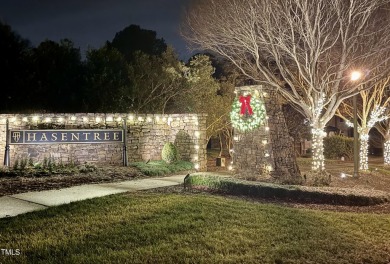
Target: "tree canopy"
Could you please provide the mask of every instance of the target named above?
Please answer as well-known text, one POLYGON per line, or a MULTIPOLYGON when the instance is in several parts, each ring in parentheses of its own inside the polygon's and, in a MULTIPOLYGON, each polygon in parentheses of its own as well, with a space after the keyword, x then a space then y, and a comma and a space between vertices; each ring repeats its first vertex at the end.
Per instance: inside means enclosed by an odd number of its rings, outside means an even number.
POLYGON ((323 140, 325 124, 333 117, 341 102, 359 92, 360 83, 350 82, 350 74, 353 69, 360 69, 365 72, 365 82, 389 73, 390 47, 390 17, 389 0, 365 0, 347 1, 343 0, 321 1, 295 0, 249 0, 244 3, 239 0, 195 0, 188 9, 182 31, 184 36, 198 48, 211 51, 229 60, 249 78, 260 84, 265 84, 278 90, 289 102, 292 106, 310 121, 313 128, 314 152, 313 169, 323 171, 323 140))
POLYGON ((167 50, 167 46, 163 38, 157 38, 157 34, 155 31, 144 29, 137 25, 131 25, 115 34, 115 38, 108 44, 117 49, 124 55, 127 60, 131 60, 135 52, 139 51, 151 55, 160 55, 167 50))

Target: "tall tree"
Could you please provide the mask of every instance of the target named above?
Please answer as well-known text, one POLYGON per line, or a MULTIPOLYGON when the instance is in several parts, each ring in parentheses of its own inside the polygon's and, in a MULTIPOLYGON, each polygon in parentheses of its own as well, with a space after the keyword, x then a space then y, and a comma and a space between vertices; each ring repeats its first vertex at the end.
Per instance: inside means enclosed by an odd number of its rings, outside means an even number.
POLYGON ((188 69, 186 75, 187 85, 180 96, 175 102, 175 108, 180 111, 186 112, 203 113, 207 113, 207 136, 209 140, 213 136, 221 136, 225 130, 231 128, 229 117, 230 110, 234 97, 234 86, 224 82, 220 82, 213 77, 215 70, 208 55, 199 54, 192 57, 187 65, 188 69))
POLYGON ((81 90, 83 86, 83 75, 84 67, 81 61, 80 49, 74 47, 73 42, 67 39, 63 39, 59 43, 49 40, 44 41, 37 47, 33 49, 31 58, 34 74, 34 89, 30 91, 31 107, 37 110, 53 111, 60 112, 75 112, 80 111, 81 95, 81 90))
POLYGON ((176 98, 184 92, 186 68, 184 64, 177 59, 177 57, 172 48, 169 48, 159 56, 146 54, 142 52, 136 52, 134 55, 134 59, 129 64, 129 77, 131 81, 131 93, 128 95, 132 103, 132 108, 134 112, 162 113, 175 111, 173 110, 170 105, 176 98))
POLYGON ((27 64, 29 54, 31 49, 29 41, 20 37, 17 33, 12 30, 10 26, 0 21, 0 87, 3 99, 2 103, 0 105, 0 111, 15 111, 22 110, 21 107, 25 101, 28 86, 29 74, 27 64))
MULTIPOLYGON (((197 47, 217 53, 228 59, 249 78, 277 89, 312 125, 313 155, 312 169, 319 172, 325 169, 323 151, 324 126, 333 116, 342 101, 358 93, 360 85, 350 81, 349 75, 352 70, 360 67, 369 71, 384 74, 389 70, 387 64, 390 59, 390 15, 388 7, 390 0, 357 0, 351 1, 341 0, 321 1, 299 0, 249 0, 244 3, 240 0, 194 0, 186 15, 183 31, 184 36, 197 47)), ((364 81, 379 77, 368 74, 364 81)))
MULTIPOLYGON (((372 85, 371 89, 360 91, 359 96, 360 97, 359 104, 357 111, 358 117, 360 121, 358 124, 358 129, 360 141, 360 169, 364 170, 368 170, 368 165, 369 133, 374 126, 390 117, 388 109, 390 105, 390 97, 388 97, 390 81, 390 77, 379 80, 372 84, 368 83, 365 85, 372 85)), ((336 113, 336 115, 344 119, 349 127, 353 127, 352 118, 353 120, 353 107, 352 100, 348 99, 343 101, 336 113)))
POLYGON ((151 55, 160 55, 167 50, 167 46, 163 38, 158 39, 155 31, 140 28, 140 26, 136 25, 131 25, 116 34, 110 45, 115 48, 119 50, 125 56, 127 60, 132 60, 135 52, 138 51, 151 55))
POLYGON ((84 106, 85 110, 91 112, 95 111, 104 112, 128 112, 131 108, 131 101, 127 100, 130 93, 129 66, 124 56, 116 49, 106 45, 98 50, 90 50, 87 52, 86 73, 86 87, 84 97, 84 106))
POLYGON ((390 166, 390 120, 389 118, 381 122, 380 122, 375 125, 375 127, 379 133, 383 136, 384 140, 383 149, 384 165, 386 166, 390 166))

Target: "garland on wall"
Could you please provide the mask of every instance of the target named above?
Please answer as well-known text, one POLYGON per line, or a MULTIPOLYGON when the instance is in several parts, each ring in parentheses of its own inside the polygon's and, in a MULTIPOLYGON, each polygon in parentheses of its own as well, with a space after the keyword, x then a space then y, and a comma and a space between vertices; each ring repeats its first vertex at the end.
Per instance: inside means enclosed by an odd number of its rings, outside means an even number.
POLYGON ((258 127, 263 124, 266 118, 266 114, 265 107, 257 92, 253 94, 246 93, 235 98, 232 106, 232 110, 230 116, 233 127, 243 132, 250 131, 258 127))

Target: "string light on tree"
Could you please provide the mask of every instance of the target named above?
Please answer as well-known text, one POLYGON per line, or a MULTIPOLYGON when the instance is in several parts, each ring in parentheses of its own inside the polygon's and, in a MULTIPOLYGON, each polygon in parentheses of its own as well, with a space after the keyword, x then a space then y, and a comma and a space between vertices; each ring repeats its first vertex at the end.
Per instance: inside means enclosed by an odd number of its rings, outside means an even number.
POLYGON ((369 145, 368 143, 369 137, 368 133, 361 133, 360 138, 360 169, 363 170, 368 170, 368 149, 369 145))
POLYGON ((387 167, 388 166, 390 165, 390 140, 387 140, 384 144, 384 163, 387 167))
MULTIPOLYGON (((360 163, 359 169, 364 170, 368 170, 368 160, 369 138, 369 132, 371 128, 373 128, 376 123, 381 122, 387 119, 389 117, 385 115, 386 107, 383 107, 375 106, 371 112, 370 114, 369 121, 368 121, 366 126, 364 126, 358 125, 358 131, 360 135, 360 149, 359 153, 360 163)), ((353 127, 353 123, 348 120, 346 120, 346 125, 350 127, 353 127)), ((384 155, 385 157, 385 153, 384 151, 384 155)))
POLYGON ((323 171, 325 168, 325 159, 323 154, 324 152, 323 142, 323 138, 326 136, 326 132, 322 129, 318 128, 313 128, 312 130, 313 140, 312 149, 313 153, 312 170, 315 171, 323 171))

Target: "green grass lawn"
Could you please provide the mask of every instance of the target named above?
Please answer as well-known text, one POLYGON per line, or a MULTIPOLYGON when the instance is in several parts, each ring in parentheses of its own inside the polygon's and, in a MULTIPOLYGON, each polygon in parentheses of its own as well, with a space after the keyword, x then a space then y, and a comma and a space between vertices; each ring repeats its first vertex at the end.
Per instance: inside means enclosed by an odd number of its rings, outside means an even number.
POLYGON ((161 176, 172 173, 195 170, 194 169, 194 167, 193 163, 186 161, 179 161, 169 164, 164 161, 160 160, 159 161, 139 162, 133 162, 129 164, 130 166, 135 167, 141 171, 144 175, 151 176, 161 176))
POLYGON ((61 206, 8 219, 0 219, 0 248, 21 249, 21 256, 0 256, 0 263, 169 263, 390 263, 390 215, 341 213, 290 208, 205 194, 157 193, 132 193, 99 198, 61 206))

